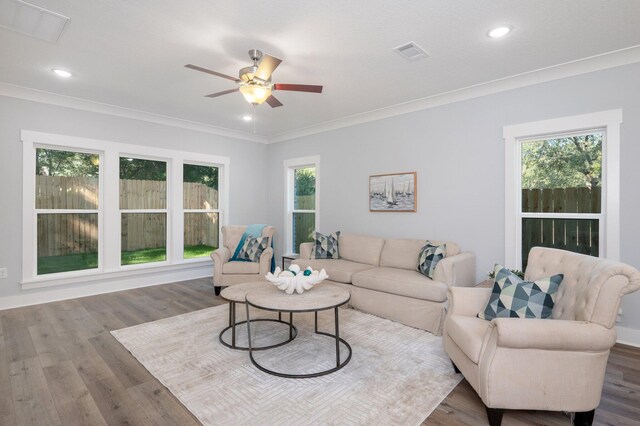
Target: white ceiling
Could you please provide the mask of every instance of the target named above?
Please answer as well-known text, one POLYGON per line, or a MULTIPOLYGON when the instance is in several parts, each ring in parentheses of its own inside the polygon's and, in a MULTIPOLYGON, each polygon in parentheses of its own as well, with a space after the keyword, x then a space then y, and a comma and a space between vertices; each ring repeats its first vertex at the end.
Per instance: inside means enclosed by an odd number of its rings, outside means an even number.
POLYGON ((237 93, 210 100, 203 95, 235 87, 233 82, 183 68, 189 62, 234 76, 239 68, 251 64, 246 51, 255 47, 284 60, 273 76, 276 83, 324 84, 324 94, 275 92, 284 107, 272 109, 266 104, 256 107, 256 134, 272 137, 282 133, 474 85, 633 46, 640 45, 640 0, 564 0, 409 0, 397 1, 373 0, 272 0, 268 1, 156 0, 29 0, 35 4, 72 18, 58 42, 53 44, 0 28, 0 81, 16 85, 251 133, 253 125, 239 118, 250 111, 249 104, 237 93), (429 59, 411 63, 406 61, 391 49, 412 40, 430 53, 429 59), (500 40, 488 39, 486 32, 499 24, 513 25, 513 33, 500 40), (51 67, 69 68, 76 77, 63 81, 50 72, 51 67))

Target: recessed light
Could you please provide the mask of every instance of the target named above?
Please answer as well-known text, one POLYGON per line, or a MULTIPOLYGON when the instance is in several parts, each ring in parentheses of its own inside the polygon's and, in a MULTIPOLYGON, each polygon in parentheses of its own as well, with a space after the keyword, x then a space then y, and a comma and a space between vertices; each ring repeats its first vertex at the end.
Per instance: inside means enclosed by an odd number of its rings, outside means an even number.
POLYGON ((509 33, 511 32, 512 28, 511 26, 501 26, 495 28, 490 31, 489 30, 488 36, 491 38, 500 38, 505 36, 509 33))
POLYGON ((253 119, 254 118, 250 115, 243 115, 242 118, 242 120, 246 121, 249 122, 247 121, 252 121, 253 119))
POLYGON ((66 70, 58 68, 53 68, 51 71, 55 73, 58 77, 65 78, 70 78, 74 75, 72 73, 66 70))

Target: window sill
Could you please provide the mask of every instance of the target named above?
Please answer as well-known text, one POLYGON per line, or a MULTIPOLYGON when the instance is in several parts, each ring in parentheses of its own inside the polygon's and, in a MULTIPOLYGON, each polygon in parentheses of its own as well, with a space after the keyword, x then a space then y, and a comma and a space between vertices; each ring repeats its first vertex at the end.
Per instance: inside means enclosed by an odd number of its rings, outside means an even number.
POLYGON ((51 287, 71 284, 106 281, 116 278, 153 274, 174 271, 192 269, 212 266, 212 261, 208 257, 201 259, 190 259, 181 263, 173 264, 165 264, 161 266, 154 265, 150 266, 142 265, 131 268, 126 267, 121 270, 105 272, 103 271, 98 271, 70 276, 59 277, 48 277, 44 276, 33 279, 21 281, 21 286, 23 290, 51 287))

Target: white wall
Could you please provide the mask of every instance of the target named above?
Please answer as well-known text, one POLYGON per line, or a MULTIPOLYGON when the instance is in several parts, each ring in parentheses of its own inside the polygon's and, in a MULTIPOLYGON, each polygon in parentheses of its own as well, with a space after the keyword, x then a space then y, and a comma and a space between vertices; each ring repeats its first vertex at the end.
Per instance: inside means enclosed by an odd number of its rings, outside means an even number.
MULTIPOLYGON (((21 155, 20 130, 24 129, 167 148, 229 156, 231 160, 230 222, 235 223, 270 223, 278 228, 276 251, 282 253, 284 229, 283 159, 319 154, 321 158, 322 175, 320 220, 322 232, 337 230, 387 237, 412 237, 452 240, 477 254, 478 281, 497 262, 504 261, 504 144, 501 131, 504 125, 619 108, 623 108, 621 184, 621 260, 640 268, 640 226, 637 219, 640 203, 640 133, 640 63, 492 95, 267 146, 260 144, 139 121, 8 98, 0 97, 0 265, 9 267, 9 277, 0 281, 0 300, 21 295, 35 299, 71 297, 85 287, 73 286, 44 290, 20 291, 21 237, 21 155), (403 171, 418 171, 418 213, 370 213, 367 208, 368 175, 403 171)), ((634 337, 640 334, 640 296, 640 292, 626 297, 621 325, 634 329, 634 337)))
MULTIPOLYGON (((640 269, 640 222, 637 218, 640 205, 640 111, 640 63, 564 79, 456 103, 271 145, 269 149, 269 222, 280 230, 284 228, 283 159, 312 155, 321 155, 320 232, 340 231, 389 237, 423 238, 451 240, 476 253, 478 280, 497 262, 504 262, 504 143, 501 129, 506 125, 613 109, 622 108, 624 117, 621 133, 621 260, 640 269), (418 213, 369 213, 367 195, 369 174, 418 171, 418 213)), ((640 291, 625 298, 621 326, 640 329, 640 291)), ((277 249, 284 247, 283 232, 279 232, 277 249)))
MULTIPOLYGON (((265 221, 267 200, 265 176, 267 169, 265 161, 267 154, 267 145, 135 120, 38 103, 0 96, 0 208, 0 267, 8 267, 8 279, 0 279, 0 308, 18 304, 33 303, 85 294, 104 287, 104 283, 86 285, 69 285, 39 290, 22 290, 19 284, 21 265, 22 145, 19 134, 22 129, 149 146, 149 153, 153 154, 153 147, 167 148, 230 157, 230 223, 261 223, 265 221)), ((141 285, 149 281, 148 277, 136 277, 121 283, 117 288, 141 285)), ((160 281, 174 279, 180 275, 173 273, 163 275, 160 281)))

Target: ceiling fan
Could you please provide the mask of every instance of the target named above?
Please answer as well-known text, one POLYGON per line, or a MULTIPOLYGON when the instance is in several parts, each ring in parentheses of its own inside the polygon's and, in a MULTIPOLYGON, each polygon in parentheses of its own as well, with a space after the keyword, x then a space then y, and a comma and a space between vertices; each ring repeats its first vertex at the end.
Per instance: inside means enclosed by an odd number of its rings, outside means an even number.
POLYGON ((261 52, 260 50, 253 49, 248 52, 250 57, 253 61, 253 65, 239 69, 239 78, 234 77, 204 68, 189 63, 184 67, 224 78, 233 81, 239 85, 239 87, 207 95, 205 96, 212 98, 240 91, 245 99, 252 104, 257 105, 266 102, 273 108, 284 105, 272 95, 272 92, 277 90, 318 93, 322 92, 323 86, 317 85, 288 84, 276 83, 272 83, 271 77, 274 70, 278 67, 282 60, 261 52))

